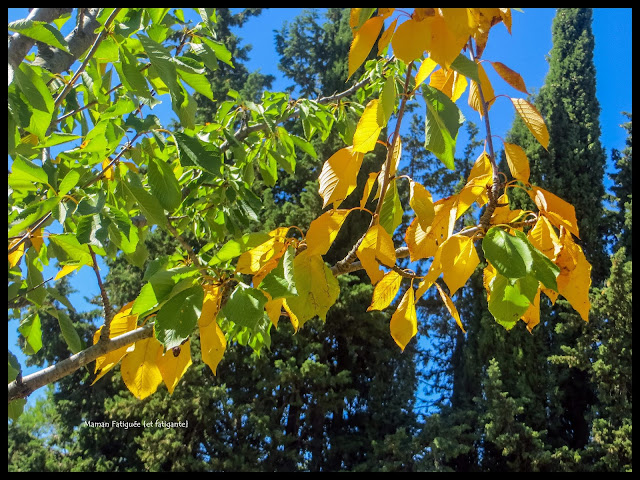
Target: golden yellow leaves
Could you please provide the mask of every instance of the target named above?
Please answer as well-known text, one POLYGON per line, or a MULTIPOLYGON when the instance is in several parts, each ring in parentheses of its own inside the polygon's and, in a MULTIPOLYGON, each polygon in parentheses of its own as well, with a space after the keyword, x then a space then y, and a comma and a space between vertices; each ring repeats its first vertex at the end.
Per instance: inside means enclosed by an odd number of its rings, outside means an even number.
POLYGON ((523 99, 517 98, 510 98, 516 111, 520 116, 529 130, 545 149, 548 149, 549 141, 549 134, 543 118, 539 111, 529 102, 523 99))
MULTIPOLYGON (((162 343, 153 336, 124 346, 96 359, 95 371, 97 375, 92 384, 99 380, 120 361, 122 378, 128 388, 135 397, 141 400, 154 393, 163 381, 171 395, 192 362, 190 343, 188 339, 180 346, 165 351, 162 343)), ((224 334, 218 325, 216 317, 220 308, 222 289, 220 285, 204 285, 203 289, 205 295, 201 315, 198 321, 200 332, 200 341, 203 361, 211 368, 214 374, 226 348, 226 342, 224 334)), ((109 338, 113 339, 136 329, 138 314, 131 314, 133 301, 119 310, 111 321, 109 338)), ((94 335, 94 344, 98 343, 103 326, 98 329, 94 335)))
POLYGON ((417 334, 417 318, 415 306, 415 300, 413 288, 410 287, 404 294, 398 307, 392 316, 390 324, 391 335, 400 348, 404 350, 409 341, 417 334))
POLYGON ((364 157, 363 153, 354 151, 353 145, 339 150, 334 154, 324 163, 319 179, 319 192, 324 201, 323 208, 332 203, 334 208, 338 208, 341 202, 355 189, 357 182, 357 177, 364 157))

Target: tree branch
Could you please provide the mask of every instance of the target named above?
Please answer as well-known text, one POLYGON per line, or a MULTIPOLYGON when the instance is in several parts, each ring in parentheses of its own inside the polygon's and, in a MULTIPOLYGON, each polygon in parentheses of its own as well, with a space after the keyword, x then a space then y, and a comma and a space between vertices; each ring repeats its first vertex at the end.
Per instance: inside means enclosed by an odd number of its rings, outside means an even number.
POLYGON ((101 279, 95 253, 90 245, 87 245, 92 258, 92 267, 95 273, 98 283, 102 299, 104 311, 105 311, 105 322, 100 337, 100 342, 104 342, 108 341, 110 333, 110 325, 113 318, 113 311, 107 294, 101 279))
MULTIPOLYGON (((18 68, 20 64, 36 41, 31 38, 16 32, 8 39, 8 54, 9 74, 11 75, 13 69, 18 68)), ((23 21, 39 21, 49 23, 65 14, 72 12, 73 8, 34 8, 23 21)))
POLYGON ((44 68, 54 73, 60 73, 70 69, 71 65, 87 51, 95 41, 98 35, 95 31, 102 25, 96 20, 101 8, 89 8, 84 10, 84 14, 78 25, 65 39, 67 43, 70 54, 56 48, 40 43, 38 53, 33 64, 44 68))
POLYGON ((25 377, 19 377, 8 385, 8 402, 20 398, 25 398, 37 389, 54 382, 70 374, 100 357, 121 348, 153 335, 153 325, 149 324, 104 342, 100 341, 96 344, 68 358, 25 377))

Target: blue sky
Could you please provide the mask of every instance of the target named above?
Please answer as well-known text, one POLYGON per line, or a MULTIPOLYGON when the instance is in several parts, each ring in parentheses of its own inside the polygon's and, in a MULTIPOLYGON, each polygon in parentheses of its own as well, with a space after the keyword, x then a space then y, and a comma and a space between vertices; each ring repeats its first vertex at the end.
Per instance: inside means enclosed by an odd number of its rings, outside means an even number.
MULTIPOLYGON (((593 27, 596 43, 594 57, 597 74, 597 95, 601 108, 600 122, 602 131, 601 142, 609 157, 613 147, 621 150, 625 147, 626 133, 619 125, 626 121, 621 111, 632 111, 632 19, 631 8, 595 8, 593 16, 593 27)), ((544 8, 513 11, 512 35, 508 33, 504 25, 498 25, 492 29, 487 47, 483 55, 484 59, 502 62, 522 76, 530 92, 536 92, 543 84, 548 68, 546 57, 551 49, 551 26, 555 13, 555 9, 544 8)), ((243 28, 237 32, 245 43, 253 46, 247 68, 276 76, 273 91, 281 90, 290 85, 291 81, 282 78, 277 66, 278 58, 275 49, 274 30, 279 30, 284 21, 291 21, 304 10, 300 8, 267 9, 258 18, 251 18, 243 28)), ((514 116, 513 107, 507 99, 501 98, 492 107, 490 116, 492 133, 504 138, 511 125, 514 116)), ((77 308, 83 310, 87 305, 83 298, 92 296, 98 293, 97 281, 91 269, 86 267, 74 276, 73 284, 80 291, 70 299, 77 308)), ((491 69, 487 69, 496 93, 520 98, 524 95, 505 84, 491 69)), ((173 116, 167 96, 163 105, 153 111, 167 125, 173 116)), ((466 94, 458 103, 469 120, 479 123, 478 114, 466 107, 466 94)), ((25 18, 29 12, 27 8, 9 8, 9 21, 25 18)), ((15 326, 12 321, 9 326, 9 346, 14 353, 18 353, 15 344, 15 326)), ((462 151, 463 147, 459 142, 458 151, 462 151)), ((345 90, 351 84, 345 83, 345 90)))

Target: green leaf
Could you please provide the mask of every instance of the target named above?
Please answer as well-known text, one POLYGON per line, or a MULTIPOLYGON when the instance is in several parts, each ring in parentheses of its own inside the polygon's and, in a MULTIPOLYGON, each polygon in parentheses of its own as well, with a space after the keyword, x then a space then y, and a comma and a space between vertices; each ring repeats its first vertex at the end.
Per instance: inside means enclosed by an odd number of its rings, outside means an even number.
POLYGON ((402 222, 403 211, 402 208, 395 179, 390 182, 383 201, 380 212, 380 217, 379 224, 391 235, 393 235, 394 231, 402 222))
POLYGON ((230 260, 255 247, 263 243, 271 238, 267 233, 258 232, 245 234, 238 240, 230 240, 223 245, 221 249, 217 252, 209 263, 211 265, 215 265, 230 260))
POLYGON ((55 309, 48 309, 48 312, 57 318, 63 337, 70 351, 75 354, 83 350, 84 346, 70 318, 62 311, 55 309))
POLYGON ((64 51, 70 53, 68 49, 68 44, 60 32, 54 27, 45 22, 24 19, 8 23, 8 30, 20 33, 20 34, 64 51))
POLYGON ((435 154, 437 158, 441 160, 446 167, 452 170, 454 169, 454 160, 456 141, 459 128, 464 121, 464 116, 455 104, 443 93, 439 90, 427 85, 423 85, 423 94, 427 108, 425 124, 425 148, 435 154))
POLYGON ((72 189, 76 186, 79 180, 80 176, 79 172, 76 170, 70 170, 65 176, 60 183, 58 189, 58 196, 61 197, 65 195, 72 189))
POLYGON ((149 279, 148 283, 143 286, 132 307, 132 314, 139 313, 143 313, 148 311, 168 298, 174 288, 180 281, 189 277, 197 273, 197 269, 193 267, 181 267, 167 270, 160 270, 148 275, 149 279))
POLYGON ((50 241, 49 248, 53 248, 52 254, 63 264, 70 264, 92 265, 92 258, 87 245, 81 245, 74 234, 68 234, 50 235, 49 238, 50 241))
POLYGON ((18 375, 21 371, 21 368, 17 359, 15 355, 8 351, 8 383, 9 383, 16 379, 18 375))
POLYGON ((189 136, 183 133, 175 133, 174 136, 176 140, 180 158, 180 162, 183 167, 190 166, 194 166, 220 177, 222 164, 219 151, 213 145, 205 143, 197 138, 189 136))
POLYGON ((313 158, 317 158, 317 154, 312 144, 306 140, 301 137, 297 136, 298 135, 289 134, 289 136, 295 145, 313 158))
POLYGON ((517 237, 527 244, 530 250, 532 261, 530 270, 537 280, 541 282, 546 287, 556 291, 558 290, 557 283, 557 278, 560 272, 560 268, 556 265, 543 253, 532 245, 526 235, 522 232, 516 230, 515 233, 517 237))
POLYGON ((140 65, 133 54, 123 45, 120 46, 119 53, 119 62, 114 64, 114 65, 123 85, 129 91, 143 98, 149 98, 151 97, 146 78, 144 76, 140 70, 140 65))
MULTIPOLYGON (((163 208, 157 199, 142 187, 135 186, 126 181, 122 181, 121 184, 129 197, 137 203, 142 213, 147 219, 150 224, 156 224, 162 226, 164 226, 168 223, 163 208)), ((130 178, 131 171, 126 175, 130 178)))
POLYGON ((264 306, 267 301, 267 297, 259 290, 240 283, 231 295, 222 310, 226 318, 236 324, 248 328, 251 332, 263 318, 265 313, 264 306))
POLYGON ((210 39, 205 37, 201 37, 201 39, 215 54, 218 59, 232 67, 234 66, 231 60, 232 55, 225 45, 219 42, 210 39))
POLYGON ((168 88, 172 95, 172 102, 181 104, 184 100, 183 90, 178 81, 178 77, 176 67, 172 59, 170 52, 163 46, 144 35, 137 35, 151 63, 162 81, 168 88))
POLYGON ((511 329, 522 315, 526 312, 532 302, 537 290, 538 282, 533 276, 526 276, 513 281, 499 274, 491 281, 488 308, 497 322, 506 328, 511 329))
MULTIPOLYGON (((35 182, 45 184, 48 182, 48 177, 43 168, 38 166, 29 160, 19 154, 13 162, 11 166, 11 172, 8 177, 9 186, 13 188, 19 188, 26 185, 25 184, 31 185, 35 182)), ((29 190, 34 189, 38 187, 35 186, 29 190)))
POLYGON ((457 58, 454 60, 450 66, 451 68, 464 76, 473 80, 479 84, 480 82, 477 64, 464 55, 460 53, 457 58))
POLYGON ((42 346, 42 337, 41 322, 38 313, 33 313, 21 321, 18 330, 25 340, 25 344, 23 350, 25 354, 32 355, 40 350, 42 346))
POLYGON ((36 135, 41 142, 45 141, 46 137, 47 131, 51 123, 54 109, 54 100, 46 84, 38 73, 36 68, 22 63, 19 68, 14 70, 14 78, 18 86, 27 100, 31 115, 28 127, 25 127, 28 131, 36 135))
POLYGON ((164 161, 155 157, 151 157, 149 162, 148 177, 151 193, 167 211, 174 211, 180 204, 182 200, 181 191, 177 180, 170 166, 164 161))
POLYGON ((382 106, 382 110, 384 117, 383 125, 387 124, 389 119, 392 115, 395 109, 396 95, 395 77, 391 74, 386 80, 381 93, 380 97, 380 101, 382 106))
POLYGON ((530 245, 519 237, 512 236, 502 229, 498 227, 491 227, 483 239, 482 245, 485 257, 496 269, 499 274, 505 277, 512 279, 524 277, 531 269, 533 262, 530 245))
POLYGON ((43 277, 41 271, 35 263, 39 261, 33 248, 30 248, 27 252, 26 256, 27 276, 27 285, 30 290, 26 295, 27 298, 38 306, 42 306, 46 298, 46 291, 43 285, 43 277))
POLYGON ((8 417, 15 421, 17 420, 22 413, 27 401, 23 398, 19 398, 9 402, 8 407, 8 417))
POLYGON ((293 262, 295 255, 295 249, 292 247, 288 247, 287 250, 276 267, 268 274, 264 278, 258 286, 258 288, 268 293, 273 299, 285 297, 290 297, 297 294, 293 272, 293 262))
POLYGON ((174 59, 179 77, 196 91, 212 101, 214 100, 211 84, 205 74, 206 72, 202 64, 196 60, 187 56, 174 59))
POLYGON ((180 346, 182 342, 188 338, 193 331, 200 315, 202 308, 204 297, 203 288, 197 284, 178 293, 167 301, 160 309, 156 317, 155 328, 155 334, 157 339, 168 349, 175 347, 180 346))

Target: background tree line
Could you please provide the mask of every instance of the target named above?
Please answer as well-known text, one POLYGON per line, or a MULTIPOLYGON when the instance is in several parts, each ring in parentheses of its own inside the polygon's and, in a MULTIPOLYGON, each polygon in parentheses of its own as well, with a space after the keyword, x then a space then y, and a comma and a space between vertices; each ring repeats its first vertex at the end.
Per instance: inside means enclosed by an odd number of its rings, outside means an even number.
MULTIPOLYGON (((559 9, 553 27, 553 42, 547 79, 534 101, 547 121, 551 138, 549 152, 542 149, 519 120, 515 121, 509 137, 524 148, 531 163, 531 182, 559 193, 575 206, 581 233, 581 245, 593 267, 592 315, 587 325, 561 300, 544 306, 540 324, 531 335, 522 323, 508 332, 496 325, 487 310, 480 268, 457 302, 468 334, 461 333, 435 298, 425 296, 419 304, 420 325, 430 342, 412 342, 402 354, 388 334, 389 313, 365 313, 373 290, 363 271, 341 276, 341 296, 324 323, 312 320, 294 335, 284 318, 271 336, 275 349, 259 357, 242 345, 230 345, 215 377, 199 359, 198 338, 192 338, 193 365, 171 397, 164 388, 141 403, 123 385, 117 368, 91 387, 94 372, 85 368, 60 381, 37 405, 9 425, 9 470, 88 471, 358 471, 618 471, 631 470, 631 113, 627 124, 627 148, 611 153, 616 166, 611 195, 604 192, 606 153, 600 144, 599 107, 596 97, 590 9, 559 9), (189 429, 93 429, 81 426, 83 422, 129 419, 189 420, 189 429)), ((346 56, 352 37, 347 9, 329 8, 324 17, 314 12, 304 13, 275 35, 281 70, 301 95, 342 90, 347 71, 346 56)), ((295 173, 283 176, 264 198, 264 216, 255 229, 271 229, 283 224, 307 227, 322 209, 316 181, 323 161, 353 135, 359 113, 347 107, 353 125, 313 144, 319 157, 299 157, 295 173)), ((223 99, 230 88, 255 102, 274 79, 243 67, 250 50, 230 31, 261 11, 247 8, 239 14, 219 8, 217 34, 234 55, 235 70, 222 64, 210 79, 215 98, 223 99)), ((403 140, 410 175, 421 180, 438 197, 450 195, 460 188, 479 152, 475 125, 468 125, 469 141, 454 173, 445 169, 422 146, 421 122, 417 113, 410 132, 403 140)), ((142 284, 143 271, 119 259, 110 263, 106 286, 114 303, 120 306, 134 299, 142 284)), ((328 261, 343 259, 351 239, 366 229, 367 217, 340 232, 328 261)), ((69 315, 86 343, 91 343, 99 311, 69 315)), ((177 245, 163 234, 150 234, 146 243, 152 259, 171 254, 177 245)), ((33 356, 33 363, 55 362, 67 356, 62 337, 33 356)), ((378 170, 384 159, 378 150, 366 157, 360 176, 378 170)), ((41 314, 43 334, 58 336, 57 319, 41 314)), ((200 97, 198 113, 204 119, 213 116, 217 104, 200 97)), ((349 209, 361 196, 356 192, 343 206, 349 209)), ((527 205, 515 191, 510 201, 527 205)), ((69 290, 68 282, 60 281, 57 288, 69 290)))

